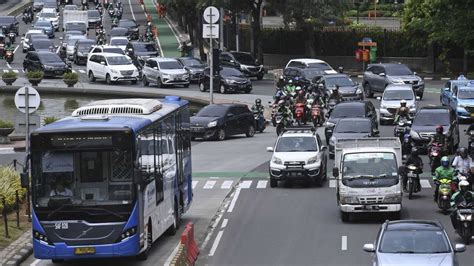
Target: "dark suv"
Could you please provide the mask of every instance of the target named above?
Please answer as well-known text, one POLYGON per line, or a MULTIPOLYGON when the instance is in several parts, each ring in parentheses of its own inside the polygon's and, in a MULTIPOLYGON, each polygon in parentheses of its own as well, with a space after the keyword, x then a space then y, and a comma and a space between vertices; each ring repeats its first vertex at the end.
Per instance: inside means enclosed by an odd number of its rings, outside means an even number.
POLYGON ((444 129, 444 133, 448 138, 450 144, 448 148, 452 154, 458 147, 460 142, 459 125, 454 112, 447 107, 439 106, 424 106, 415 115, 411 128, 410 134, 414 145, 422 150, 427 151, 427 145, 435 134, 437 125, 442 125, 444 129))
POLYGON ((12 31, 18 36, 19 34, 19 22, 17 21, 15 16, 0 16, 0 32, 8 33, 12 31))
POLYGON ((246 105, 238 104, 211 104, 203 108, 194 116, 190 119, 191 133, 192 139, 196 138, 211 139, 223 140, 228 136, 242 134, 246 134, 247 137, 253 137, 255 133, 255 120, 253 114, 246 105))
POLYGON ((375 92, 379 93, 383 93, 387 85, 392 84, 407 84, 412 85, 415 95, 420 97, 420 100, 423 96, 425 85, 423 79, 417 75, 417 73, 410 70, 407 66, 402 64, 387 63, 385 64, 369 64, 367 69, 364 73, 362 83, 364 88, 365 96, 371 98, 375 92))
POLYGON ((221 66, 226 66, 236 68, 243 72, 245 76, 250 77, 255 77, 259 80, 263 79, 265 71, 263 67, 250 53, 238 52, 222 52, 219 58, 221 66))
POLYGON ((56 53, 52 52, 41 52, 29 51, 25 57, 23 63, 23 67, 25 72, 38 70, 43 71, 45 76, 54 77, 62 76, 65 72, 70 72, 70 66, 64 62, 62 60, 56 53))
POLYGON ((375 129, 378 129, 378 122, 376 110, 373 104, 369 101, 355 101, 351 102, 344 102, 337 104, 335 108, 332 110, 328 119, 325 123, 325 133, 326 143, 329 144, 329 140, 331 139, 334 128, 339 120, 346 118, 370 118, 375 129))

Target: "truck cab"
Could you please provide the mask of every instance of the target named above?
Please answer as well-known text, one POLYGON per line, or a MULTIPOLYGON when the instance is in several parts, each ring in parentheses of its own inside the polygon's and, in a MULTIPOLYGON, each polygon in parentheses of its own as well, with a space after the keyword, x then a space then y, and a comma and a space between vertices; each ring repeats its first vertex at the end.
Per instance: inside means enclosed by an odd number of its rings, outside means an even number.
POLYGON ((402 190, 401 171, 400 167, 402 166, 401 145, 398 138, 370 138, 368 139, 342 139, 336 142, 335 149, 335 166, 333 169, 333 175, 337 180, 336 184, 337 203, 340 208, 342 221, 345 222, 349 221, 351 213, 364 213, 385 212, 393 215, 395 219, 399 219, 402 206, 402 190))

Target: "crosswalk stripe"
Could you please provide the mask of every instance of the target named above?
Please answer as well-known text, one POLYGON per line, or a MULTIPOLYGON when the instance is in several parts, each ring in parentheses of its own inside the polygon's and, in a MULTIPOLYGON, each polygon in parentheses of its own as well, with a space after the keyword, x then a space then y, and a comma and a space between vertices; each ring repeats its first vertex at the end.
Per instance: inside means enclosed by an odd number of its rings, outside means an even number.
POLYGON ((250 188, 250 187, 252 183, 252 181, 244 181, 240 184, 240 188, 246 189, 250 188))
POLYGON ((221 189, 230 189, 233 183, 233 181, 232 181, 226 180, 228 181, 224 181, 221 186, 221 189))
POLYGON ((334 179, 330 179, 329 182, 329 187, 331 188, 335 188, 336 186, 336 180, 334 179))
POLYGON ((199 181, 192 181, 192 188, 195 189, 199 181))
POLYGON ((260 180, 259 182, 258 180, 257 187, 259 189, 266 188, 267 186, 268 181, 266 180, 260 180))
POLYGON ((430 180, 425 179, 421 179, 420 182, 422 188, 430 188, 432 187, 429 181, 430 180))
POLYGON ((216 182, 215 180, 210 180, 206 182, 203 188, 204 189, 212 189, 214 186, 216 182))

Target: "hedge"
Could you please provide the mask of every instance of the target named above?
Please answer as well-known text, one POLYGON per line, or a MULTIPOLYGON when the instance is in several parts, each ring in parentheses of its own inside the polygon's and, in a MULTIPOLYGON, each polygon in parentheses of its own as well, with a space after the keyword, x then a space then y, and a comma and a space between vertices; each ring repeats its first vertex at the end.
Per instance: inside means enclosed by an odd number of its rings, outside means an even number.
MULTIPOLYGON (((6 200, 7 210, 11 210, 14 206, 16 197, 15 195, 15 191, 19 192, 20 201, 24 198, 26 191, 25 189, 21 187, 20 178, 19 174, 16 171, 12 166, 4 166, 0 168, 0 203, 3 198, 6 200)), ((0 204, 0 212, 3 210, 3 204, 0 204)))

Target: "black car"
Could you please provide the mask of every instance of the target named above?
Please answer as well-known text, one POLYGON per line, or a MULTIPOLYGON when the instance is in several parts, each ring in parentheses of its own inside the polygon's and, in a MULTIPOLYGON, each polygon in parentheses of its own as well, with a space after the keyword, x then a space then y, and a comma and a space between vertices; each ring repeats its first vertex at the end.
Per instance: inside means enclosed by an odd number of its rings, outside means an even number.
POLYGON ((96 43, 94 40, 88 39, 79 39, 75 44, 74 49, 74 53, 73 58, 74 56, 74 62, 76 65, 81 64, 86 64, 89 52, 91 49, 96 43))
POLYGON ((157 57, 159 56, 159 52, 155 44, 151 42, 129 42, 126 46, 125 50, 127 55, 131 57, 132 58, 139 58, 139 57, 143 60, 145 60, 152 57, 157 57))
POLYGON ((29 48, 29 51, 33 51, 42 52, 44 51, 55 52, 56 48, 57 48, 50 39, 36 39, 32 41, 32 43, 29 48))
POLYGON ((219 57, 220 65, 223 66, 231 67, 239 69, 243 73, 248 77, 255 77, 259 80, 263 79, 265 72, 263 65, 258 62, 250 53, 238 52, 222 52, 219 57))
POLYGON ((6 34, 13 31, 18 37, 19 34, 19 22, 17 21, 15 16, 0 16, 0 28, 4 34, 6 34))
POLYGON ((425 106, 419 109, 414 118, 411 128, 410 134, 413 145, 423 151, 427 151, 427 145, 435 134, 437 126, 442 125, 444 129, 444 134, 448 137, 449 143, 449 150, 452 154, 459 146, 460 140, 459 125, 454 112, 449 107, 437 106, 425 106))
MULTIPOLYGON (((238 70, 234 68, 226 67, 221 67, 218 75, 214 76, 213 84, 214 90, 224 94, 230 92, 241 92, 250 93, 252 89, 252 84, 250 80, 244 76, 244 74, 238 70)), ((199 88, 202 93, 210 89, 210 68, 206 68, 203 75, 199 81, 199 88)))
POLYGON ((255 120, 253 114, 246 105, 236 104, 212 104, 203 108, 194 116, 192 116, 190 121, 191 135, 192 139, 198 138, 209 139, 223 140, 227 137, 233 135, 244 134, 248 137, 253 137, 255 133, 255 120))
POLYGON ((373 104, 369 101, 354 101, 352 102, 344 102, 337 104, 333 110, 332 110, 328 119, 325 123, 325 134, 326 142, 328 145, 332 136, 334 128, 339 120, 346 118, 370 118, 376 129, 378 129, 378 122, 376 110, 373 104))
POLYGON ((129 31, 127 28, 119 27, 115 27, 110 30, 110 38, 120 36, 128 37, 130 40, 129 31))
POLYGON ((128 30, 128 34, 130 39, 133 40, 138 40, 139 36, 139 27, 140 25, 136 23, 136 21, 132 19, 121 19, 118 24, 118 27, 125 28, 128 30))
POLYGON ((329 153, 331 158, 334 158, 335 150, 335 145, 337 141, 341 139, 356 138, 376 137, 379 136, 379 132, 376 126, 370 118, 344 118, 339 120, 334 128, 332 135, 329 141, 329 153))
POLYGON ((38 52, 32 51, 27 53, 23 62, 23 67, 25 72, 30 71, 36 71, 38 70, 43 71, 45 76, 55 77, 60 76, 69 71, 71 67, 61 60, 61 59, 56 53, 50 52, 38 52))
POLYGON ((345 101, 358 100, 363 100, 364 98, 363 92, 361 88, 359 88, 359 84, 353 81, 348 75, 342 74, 327 74, 321 76, 318 81, 318 84, 323 84, 326 90, 328 96, 331 94, 333 89, 338 85, 339 87, 339 91, 342 95, 345 101))
POLYGON ((199 80, 202 76, 207 65, 205 64, 199 59, 191 57, 180 57, 182 58, 177 58, 177 59, 189 73, 189 78, 190 82, 198 82, 199 80))
POLYGON ((103 25, 102 24, 102 17, 99 12, 100 11, 94 10, 89 10, 87 11, 88 15, 88 27, 89 29, 93 29, 97 26, 103 25))

